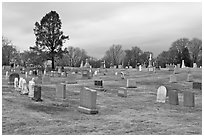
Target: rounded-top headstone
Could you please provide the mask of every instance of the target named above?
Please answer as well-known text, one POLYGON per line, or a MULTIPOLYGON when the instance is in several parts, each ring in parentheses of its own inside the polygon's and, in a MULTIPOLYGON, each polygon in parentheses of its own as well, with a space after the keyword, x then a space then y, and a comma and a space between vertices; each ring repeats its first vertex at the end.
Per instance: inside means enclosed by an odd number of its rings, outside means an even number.
POLYGON ((166 98, 167 90, 165 86, 160 86, 157 91, 157 98, 156 102, 166 103, 165 102, 166 98))

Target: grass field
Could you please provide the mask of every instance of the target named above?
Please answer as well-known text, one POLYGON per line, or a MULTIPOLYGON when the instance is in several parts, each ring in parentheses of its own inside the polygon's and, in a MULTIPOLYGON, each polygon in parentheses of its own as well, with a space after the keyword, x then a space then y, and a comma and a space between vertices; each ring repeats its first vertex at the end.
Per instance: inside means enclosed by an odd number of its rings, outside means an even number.
MULTIPOLYGON (((82 80, 78 74, 77 79, 78 83, 74 85, 72 84, 66 85, 66 99, 64 100, 57 99, 55 95, 55 84, 61 82, 62 78, 51 78, 51 84, 47 85, 42 85, 42 102, 35 102, 25 95, 20 95, 18 91, 15 91, 13 87, 8 85, 4 75, 2 77, 2 134, 5 135, 43 135, 47 134, 52 135, 79 135, 83 134, 112 135, 124 135, 128 134, 137 135, 149 135, 153 134, 160 135, 175 135, 202 134, 202 91, 198 90, 192 89, 192 82, 186 82, 188 70, 184 69, 178 74, 176 74, 178 83, 170 83, 169 78, 172 72, 165 70, 161 71, 157 69, 156 73, 143 72, 139 72, 133 69, 131 70, 125 70, 127 75, 125 80, 123 80, 118 76, 114 76, 114 70, 110 70, 108 69, 107 75, 100 74, 92 79, 86 80, 82 80), (102 79, 104 82, 104 87, 107 92, 97 91, 97 106, 99 113, 95 115, 90 115, 79 112, 77 108, 79 105, 79 95, 81 86, 94 87, 94 79, 102 79), (156 103, 157 90, 160 85, 166 86, 168 91, 171 90, 177 90, 179 93, 179 105, 170 105, 167 99, 165 104, 161 103, 156 103), (127 98, 117 97, 117 91, 119 87, 126 87, 126 78, 135 78, 137 82, 137 88, 129 89, 127 98), (183 107, 183 92, 190 91, 195 92, 195 107, 183 107)), ((201 69, 190 69, 195 81, 202 82, 202 73, 201 69)))

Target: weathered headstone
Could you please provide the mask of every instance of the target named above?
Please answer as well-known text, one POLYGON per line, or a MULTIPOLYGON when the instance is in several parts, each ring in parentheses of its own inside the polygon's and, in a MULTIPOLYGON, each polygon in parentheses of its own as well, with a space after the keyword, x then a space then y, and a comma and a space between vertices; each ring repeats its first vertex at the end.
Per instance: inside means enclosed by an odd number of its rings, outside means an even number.
POLYGON ((54 77, 54 71, 51 71, 50 76, 53 77, 54 77))
POLYGON ((197 68, 197 64, 195 63, 193 63, 193 68, 197 68))
POLYGON ((180 67, 176 66, 175 65, 173 74, 178 74, 179 72, 179 68, 180 67))
POLYGON ((14 83, 14 79, 17 78, 18 78, 19 81, 19 74, 17 73, 13 73, 9 75, 9 80, 8 84, 13 85, 14 83))
POLYGON ((193 89, 200 89, 201 91, 202 87, 202 83, 200 82, 193 82, 193 89))
POLYGON ((34 88, 34 97, 31 99, 37 101, 42 101, 41 96, 41 86, 39 85, 35 85, 34 88))
POLYGON ((56 84, 56 97, 61 99, 65 99, 66 97, 66 84, 64 83, 58 83, 60 84, 56 84))
POLYGON ((136 88, 137 87, 136 84, 136 80, 134 79, 127 79, 127 88, 136 88))
POLYGON ((21 90, 23 86, 22 83, 23 78, 21 76, 19 80, 18 88, 21 90))
POLYGON ((121 79, 125 79, 125 73, 123 72, 121 72, 121 79))
POLYGON ((29 72, 29 75, 32 75, 33 73, 33 71, 31 69, 29 72))
POLYGON ((28 95, 28 91, 27 84, 25 79, 22 79, 22 83, 21 94, 24 95, 28 95))
POLYGON ((26 79, 28 76, 26 71, 25 74, 26 79))
POLYGON ((84 113, 91 114, 97 114, 98 112, 97 108, 96 107, 97 94, 96 90, 93 90, 86 87, 83 87, 80 92, 80 106, 78 108, 79 111, 84 113))
POLYGON ((16 91, 18 87, 18 78, 16 78, 18 77, 14 78, 14 87, 16 91))
POLYGON ((28 97, 33 98, 34 96, 34 88, 35 84, 34 79, 33 77, 31 81, 29 81, 29 90, 28 97))
POLYGON ((8 79, 9 75, 8 77, 8 71, 6 71, 6 77, 5 75, 6 79, 8 79))
POLYGON ((177 79, 175 75, 173 74, 174 75, 170 75, 170 81, 168 82, 172 83, 176 83, 177 81, 177 79))
POLYGON ((167 94, 167 90, 165 86, 160 86, 157 91, 157 98, 156 102, 158 102, 165 103, 167 94))
POLYGON ((194 97, 194 93, 189 91, 184 91, 183 96, 183 101, 184 99, 183 105, 187 107, 194 107, 195 105, 194 97))
POLYGON ((142 71, 142 67, 143 66, 139 65, 139 71, 142 71))
POLYGON ((123 97, 127 97, 127 89, 124 87, 120 87, 118 90, 118 96, 123 97))
POLYGON ((94 85, 96 90, 103 91, 104 91, 103 85, 103 81, 101 80, 94 80, 94 85))
POLYGON ((185 68, 185 64, 183 59, 182 61, 182 65, 181 68, 185 68))
POLYGON ((187 82, 193 82, 193 75, 192 74, 188 74, 187 77, 187 82))
POLYGON ((174 105, 178 105, 179 104, 178 95, 178 91, 172 90, 171 89, 168 93, 169 99, 169 104, 174 105))
POLYGON ((97 76, 97 73, 99 72, 95 71, 94 72, 94 76, 97 76))

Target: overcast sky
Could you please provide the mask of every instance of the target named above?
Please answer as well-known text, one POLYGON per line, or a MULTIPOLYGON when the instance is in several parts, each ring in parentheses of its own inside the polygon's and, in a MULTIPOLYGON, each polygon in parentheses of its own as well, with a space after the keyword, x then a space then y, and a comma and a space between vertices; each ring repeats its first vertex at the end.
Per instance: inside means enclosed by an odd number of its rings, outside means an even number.
POLYGON ((62 29, 65 35, 69 35, 70 39, 64 45, 64 47, 72 46, 75 47, 79 47, 85 49, 89 55, 99 58, 103 57, 107 49, 114 44, 121 44, 124 49, 131 49, 131 47, 136 46, 140 47, 144 51, 152 51, 155 57, 164 50, 168 50, 171 45, 171 43, 178 39, 183 37, 191 39, 196 38, 202 39, 202 3, 190 3, 184 2, 180 3, 176 2, 172 3, 157 3, 151 2, 141 3, 137 2, 127 3, 119 3, 115 2, 111 3, 107 2, 99 3, 86 2, 82 3, 81 2, 73 3, 69 2, 59 3, 52 3, 48 2, 44 3, 40 2, 36 3, 17 3, 11 2, 7 3, 3 2, 2 5, 2 30, 3 36, 7 37, 20 51, 28 50, 30 46, 34 46, 35 42, 35 37, 33 31, 35 22, 39 22, 45 14, 53 10, 59 14, 62 22, 62 29))

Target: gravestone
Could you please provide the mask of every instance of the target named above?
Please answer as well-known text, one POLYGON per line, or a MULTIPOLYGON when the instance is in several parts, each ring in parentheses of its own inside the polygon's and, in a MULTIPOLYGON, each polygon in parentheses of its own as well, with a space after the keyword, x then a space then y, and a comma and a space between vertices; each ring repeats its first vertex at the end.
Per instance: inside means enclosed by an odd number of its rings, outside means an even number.
POLYGON ((94 82, 95 90, 104 91, 103 85, 103 81, 101 80, 94 80, 94 82))
POLYGON ((97 73, 99 72, 95 71, 94 72, 94 76, 97 76, 97 73))
POLYGON ((121 79, 125 79, 125 73, 123 72, 121 72, 121 79))
POLYGON ((62 73, 62 71, 60 67, 58 69, 58 73, 62 73))
POLYGON ((178 91, 172 90, 171 89, 168 93, 169 99, 169 104, 174 105, 179 105, 178 95, 178 91))
POLYGON ((171 65, 168 66, 168 70, 170 71, 174 71, 175 70, 175 66, 171 64, 171 65))
POLYGON ((177 66, 175 66, 173 74, 178 74, 179 72, 179 67, 177 66))
POLYGON ((136 88, 136 80, 134 79, 127 79, 127 88, 136 88))
POLYGON ((16 91, 18 87, 18 79, 17 76, 14 80, 14 87, 16 91))
POLYGON ((22 83, 21 94, 24 95, 28 95, 28 91, 27 84, 25 79, 22 79, 22 83))
POLYGON ((50 77, 54 77, 54 71, 51 71, 50 76, 50 77))
POLYGON ((177 67, 180 68, 180 64, 177 64, 177 67))
POLYGON ((187 82, 193 82, 193 75, 192 74, 188 74, 187 77, 187 82))
POLYGON ((185 68, 185 64, 183 59, 182 61, 182 65, 181 68, 185 68))
POLYGON ((8 71, 6 71, 6 76, 5 76, 7 80, 9 78, 8 73, 8 71))
POLYGON ((33 73, 33 71, 31 69, 29 72, 29 75, 32 75, 33 73))
POLYGON ((26 79, 28 76, 26 71, 25 74, 26 79))
POLYGON ((60 84, 56 84, 56 97, 60 99, 65 99, 66 97, 66 84, 64 83, 58 83, 60 84))
POLYGON ((193 82, 193 89, 200 89, 201 91, 202 87, 202 83, 198 82, 193 82))
POLYGON ((41 86, 39 85, 34 85, 34 97, 31 99, 37 101, 42 101, 41 96, 41 86))
POLYGON ((18 78, 19 81, 19 74, 17 73, 13 73, 9 75, 9 80, 8 84, 13 85, 14 85, 14 79, 17 78, 18 78))
POLYGON ((193 68, 197 68, 197 64, 195 63, 193 63, 193 68))
POLYGON ((23 78, 21 77, 20 76, 18 87, 20 90, 23 88, 22 82, 23 78))
POLYGON ((87 79, 91 79, 91 74, 89 70, 87 69, 83 69, 82 72, 82 78, 85 79, 83 78, 87 79))
POLYGON ((143 66, 139 65, 139 71, 142 71, 142 67, 143 66))
POLYGON ((51 83, 50 78, 48 75, 43 75, 42 78, 42 84, 50 84, 51 83))
POLYGON ((195 105, 194 97, 194 93, 189 91, 184 91, 183 96, 183 101, 184 99, 183 105, 187 107, 194 107, 195 105))
POLYGON ((177 81, 177 79, 175 75, 173 74, 174 75, 170 75, 170 81, 168 82, 172 83, 176 83, 177 81))
POLYGON ((35 84, 34 79, 33 77, 31 81, 29 81, 29 90, 28 97, 33 98, 34 96, 34 88, 35 84))
POLYGON ((120 87, 118 90, 118 96, 123 97, 127 97, 127 89, 124 87, 120 87))
POLYGON ((84 113, 91 114, 97 114, 98 112, 97 108, 96 107, 97 94, 96 90, 93 90, 86 87, 83 87, 80 92, 80 106, 78 108, 79 111, 84 113))
POLYGON ((67 77, 66 72, 61 72, 61 76, 63 77, 67 77))
POLYGON ((167 94, 167 90, 166 87, 162 86, 160 86, 157 91, 157 98, 156 102, 165 103, 167 94))

